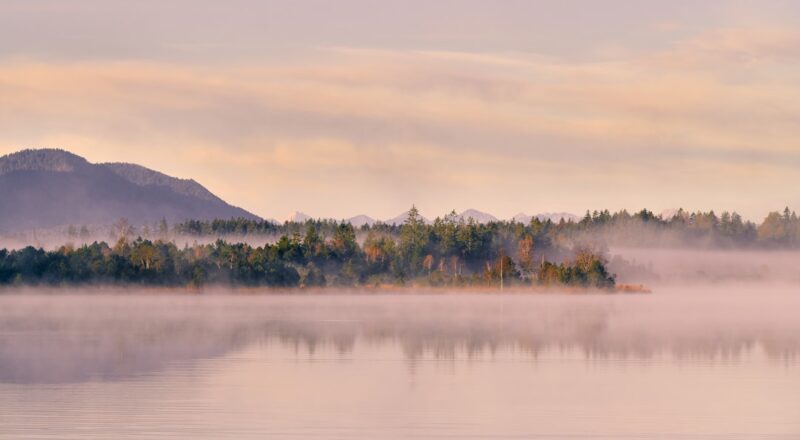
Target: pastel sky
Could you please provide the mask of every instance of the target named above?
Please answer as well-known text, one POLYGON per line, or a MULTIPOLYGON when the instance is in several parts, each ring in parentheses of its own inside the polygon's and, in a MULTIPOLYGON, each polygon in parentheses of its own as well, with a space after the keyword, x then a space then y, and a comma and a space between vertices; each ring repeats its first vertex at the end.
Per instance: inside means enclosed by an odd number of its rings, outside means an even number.
POLYGON ((279 218, 296 209, 316 216, 341 218, 363 213, 380 218, 392 217, 415 203, 428 216, 474 207, 507 218, 519 212, 571 211, 579 214, 587 209, 733 209, 754 220, 787 205, 800 209, 800 4, 796 1, 485 1, 463 0, 415 1, 231 1, 3 0, 0 4, 0 155, 28 147, 62 147, 93 161, 136 162, 177 177, 192 177, 226 200, 262 216, 279 218))

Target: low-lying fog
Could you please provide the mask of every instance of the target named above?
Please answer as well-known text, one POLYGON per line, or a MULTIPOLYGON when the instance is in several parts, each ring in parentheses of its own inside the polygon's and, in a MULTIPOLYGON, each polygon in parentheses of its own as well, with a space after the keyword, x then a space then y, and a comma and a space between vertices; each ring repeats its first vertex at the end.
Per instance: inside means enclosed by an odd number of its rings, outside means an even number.
MULTIPOLYGON (((30 232, 25 232, 13 234, 0 234, 0 249, 19 249, 29 246, 40 248, 50 251, 56 250, 65 245, 78 247, 96 242, 105 242, 112 246, 119 239, 118 235, 103 232, 93 233, 83 237, 79 236, 68 236, 60 231, 39 231, 38 233, 30 232)), ((218 240, 223 240, 230 243, 245 243, 255 247, 260 247, 266 244, 275 244, 281 236, 276 234, 255 235, 239 235, 231 234, 222 236, 210 235, 197 236, 168 234, 168 236, 146 236, 142 237, 152 240, 161 240, 174 242, 177 247, 192 246, 196 244, 205 245, 214 243, 218 240)), ((135 240, 139 235, 128 236, 128 240, 135 240)))
POLYGON ((796 363, 800 350, 800 292, 793 284, 712 284, 701 287, 664 287, 649 295, 557 294, 502 295, 498 294, 349 294, 340 290, 329 294, 299 295, 255 294, 251 291, 208 290, 202 293, 146 290, 7 290, 0 294, 0 382, 21 383, 69 382, 133 376, 166 369, 173 363, 225 355, 255 344, 283 344, 308 357, 325 350, 346 354, 358 344, 393 344, 411 362, 423 357, 450 358, 489 357, 508 352, 532 358, 565 351, 586 359, 616 358, 731 361, 757 355, 776 362, 796 363))
POLYGON ((688 249, 613 248, 609 253, 611 262, 610 268, 622 282, 642 282, 652 284, 691 284, 726 281, 779 282, 800 284, 800 252, 796 251, 732 250, 688 249))

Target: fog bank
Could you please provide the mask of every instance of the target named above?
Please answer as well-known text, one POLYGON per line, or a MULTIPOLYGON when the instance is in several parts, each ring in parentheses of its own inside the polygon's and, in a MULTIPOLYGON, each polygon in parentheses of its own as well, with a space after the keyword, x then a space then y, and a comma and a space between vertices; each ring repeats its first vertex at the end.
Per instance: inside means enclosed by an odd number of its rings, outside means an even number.
POLYGON ((725 282, 766 283, 781 283, 796 284, 800 289, 800 251, 780 250, 731 250, 687 249, 613 248, 609 251, 610 263, 609 270, 616 274, 618 281, 625 283, 643 283, 656 286, 666 284, 704 284, 725 282))
POLYGON ((329 351, 346 354, 359 344, 395 345, 411 363, 420 358, 489 357, 506 352, 521 353, 533 359, 566 350, 588 360, 609 358, 656 359, 663 357, 729 362, 759 353, 776 362, 796 362, 800 353, 800 323, 795 316, 800 307, 800 295, 794 286, 777 284, 738 286, 729 284, 710 287, 665 288, 652 295, 427 295, 405 294, 383 295, 353 295, 343 291, 321 295, 254 295, 252 290, 237 294, 222 290, 180 295, 150 290, 147 295, 133 290, 96 290, 4 291, 0 298, 0 381, 15 383, 55 383, 135 376, 165 369, 176 363, 221 356, 254 344, 279 344, 294 347, 304 358, 329 351))

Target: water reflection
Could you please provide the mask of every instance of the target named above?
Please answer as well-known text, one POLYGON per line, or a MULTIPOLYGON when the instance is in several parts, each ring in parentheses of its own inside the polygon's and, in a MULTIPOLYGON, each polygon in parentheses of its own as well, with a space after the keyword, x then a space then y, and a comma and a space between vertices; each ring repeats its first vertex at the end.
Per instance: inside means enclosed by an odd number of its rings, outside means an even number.
POLYGON ((489 358, 510 353, 534 360, 553 353, 589 359, 659 359, 733 362, 758 352, 772 361, 795 365, 800 353, 800 323, 793 315, 800 307, 800 299, 791 288, 765 290, 720 288, 678 289, 648 296, 472 295, 335 295, 311 296, 227 295, 31 294, 0 295, 0 383, 58 383, 122 379, 161 371, 176 363, 218 357, 259 344, 277 344, 294 349, 300 355, 312 359, 319 351, 332 351, 345 356, 361 344, 399 347, 401 355, 410 362, 425 359, 489 358))

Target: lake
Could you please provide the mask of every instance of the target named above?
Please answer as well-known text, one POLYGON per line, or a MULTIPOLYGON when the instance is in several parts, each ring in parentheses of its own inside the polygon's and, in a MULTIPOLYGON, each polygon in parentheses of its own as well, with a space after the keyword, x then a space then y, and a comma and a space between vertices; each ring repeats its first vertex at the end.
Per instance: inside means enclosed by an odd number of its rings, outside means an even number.
POLYGON ((328 294, 279 295, 253 291, 195 293, 145 290, 8 290, 0 294, 0 438, 67 438, 96 439, 154 438, 217 439, 221 438, 362 439, 390 438, 693 439, 800 439, 800 289, 795 285, 738 284, 655 288, 651 295, 557 294, 349 294, 339 291, 328 294))

